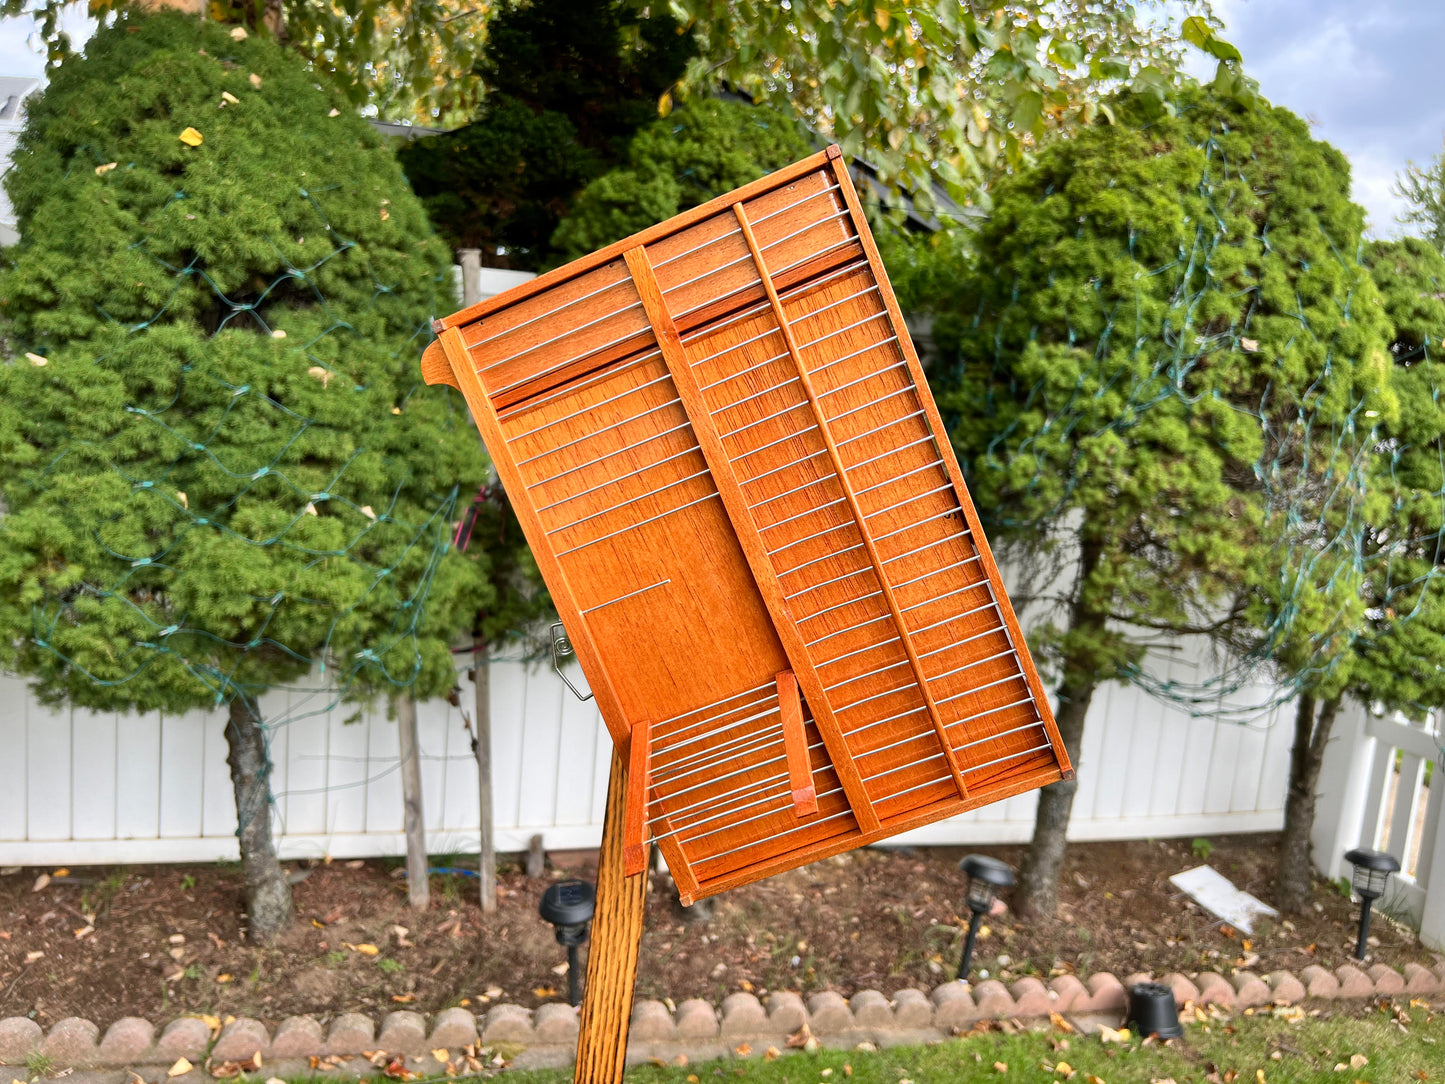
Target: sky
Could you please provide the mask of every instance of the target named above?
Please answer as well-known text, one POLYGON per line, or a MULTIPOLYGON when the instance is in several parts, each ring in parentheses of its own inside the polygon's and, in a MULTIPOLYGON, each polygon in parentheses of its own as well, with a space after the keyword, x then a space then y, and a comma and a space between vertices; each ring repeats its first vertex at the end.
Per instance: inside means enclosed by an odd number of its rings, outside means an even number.
MULTIPOLYGON (((1259 81, 1262 93, 1275 104, 1288 107, 1311 122, 1316 136, 1337 145, 1351 160, 1355 199, 1367 209, 1372 236, 1391 237, 1402 232, 1396 219, 1406 205, 1390 192, 1400 171, 1411 161, 1424 165, 1442 150, 1445 128, 1445 0, 1214 0, 1215 10, 1226 22, 1224 37, 1242 50, 1247 71, 1259 81)), ((33 26, 25 19, 0 20, 0 75, 41 75, 45 62, 26 44, 33 26)), ((74 34, 84 26, 83 5, 77 5, 69 24, 74 34)), ((1198 64, 1196 74, 1208 76, 1213 62, 1198 64)))
POLYGON ((1214 0, 1215 11, 1226 22, 1223 36, 1242 51, 1246 71, 1259 81, 1261 93, 1276 105, 1285 106, 1310 121, 1315 135, 1344 151, 1352 166, 1353 197, 1366 208, 1371 235, 1386 238, 1403 232, 1396 219, 1407 205, 1390 191, 1398 175, 1411 161, 1424 166, 1441 151, 1445 130, 1445 0, 1214 0))

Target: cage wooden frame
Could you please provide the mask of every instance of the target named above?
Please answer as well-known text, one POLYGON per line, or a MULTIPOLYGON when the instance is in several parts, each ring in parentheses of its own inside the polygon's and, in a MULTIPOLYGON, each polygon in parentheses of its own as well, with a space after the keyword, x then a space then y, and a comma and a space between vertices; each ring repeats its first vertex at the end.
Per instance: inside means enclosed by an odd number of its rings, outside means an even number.
POLYGON ((1070 762, 840 152, 834 147, 434 324, 440 337, 422 358, 425 379, 461 390, 518 516, 611 735, 629 768, 623 855, 630 872, 643 867, 648 842, 660 846, 686 902, 1072 776, 1070 762))

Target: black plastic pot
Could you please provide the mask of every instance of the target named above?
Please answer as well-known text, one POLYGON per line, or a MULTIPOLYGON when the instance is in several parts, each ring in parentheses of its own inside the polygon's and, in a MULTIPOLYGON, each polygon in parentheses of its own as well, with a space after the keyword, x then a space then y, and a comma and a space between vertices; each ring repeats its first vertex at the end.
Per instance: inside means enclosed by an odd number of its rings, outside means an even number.
POLYGON ((1128 989, 1128 1022, 1134 1026, 1142 1036, 1155 1035, 1162 1039, 1178 1038, 1183 1034, 1172 988, 1161 983, 1147 982, 1133 985, 1128 989))

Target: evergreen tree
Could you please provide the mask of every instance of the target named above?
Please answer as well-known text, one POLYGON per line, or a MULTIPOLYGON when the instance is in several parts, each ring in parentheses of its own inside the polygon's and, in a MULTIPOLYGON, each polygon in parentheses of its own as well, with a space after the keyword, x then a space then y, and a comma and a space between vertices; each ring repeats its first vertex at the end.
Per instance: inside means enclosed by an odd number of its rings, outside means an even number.
POLYGON ((656 116, 659 99, 682 73, 694 46, 669 13, 628 0, 536 0, 512 2, 493 19, 483 59, 477 68, 489 92, 476 121, 443 135, 417 140, 399 152, 404 168, 440 232, 455 246, 481 249, 486 264, 537 270, 549 259, 548 240, 579 189, 624 158, 631 135, 656 116))
POLYGON ((628 149, 625 164, 593 180, 576 199, 570 214, 560 222, 551 241, 559 262, 576 259, 805 157, 812 149, 792 119, 774 110, 735 101, 711 98, 693 101, 639 131, 628 149))
MULTIPOLYGON (((994 213, 978 235, 975 260, 937 321, 935 336, 954 364, 936 374, 936 392, 989 533, 1007 547, 1050 551, 1070 563, 1053 598, 1062 620, 1035 630, 1040 654, 1058 676, 1058 724, 1075 764, 1092 695, 1105 681, 1146 682, 1144 659, 1151 641, 1195 633, 1253 645, 1264 654, 1284 642, 1315 645, 1346 640, 1359 609, 1355 580, 1339 572, 1345 557, 1334 540, 1350 502, 1324 481, 1347 474, 1357 452, 1344 437, 1359 403, 1384 372, 1384 328, 1368 277, 1354 264, 1363 215, 1348 199, 1347 164, 1291 114, 1250 97, 1240 100, 1197 89, 1180 92, 1170 112, 1146 96, 1127 95, 1112 104, 1118 123, 1092 127, 1041 152, 1035 165, 998 185, 994 213), (1302 507, 1314 535, 1299 532, 1302 507)), ((1030 913, 1052 915, 1076 780, 1042 790, 1033 842, 1021 870, 1019 904, 1030 913)))
POLYGON ((445 692, 453 683, 449 639, 486 598, 483 568, 448 549, 458 485, 476 488, 486 463, 458 397, 421 388, 417 360, 431 316, 447 301, 450 259, 379 137, 294 57, 271 42, 179 15, 122 15, 58 72, 29 112, 7 186, 22 234, 0 279, 5 334, 18 353, 0 367, 0 491, 8 512, 0 525, 0 667, 26 675, 42 699, 108 710, 182 711, 225 704, 251 937, 264 940, 286 923, 291 898, 271 841, 268 729, 257 708, 262 691, 300 679, 318 662, 344 698, 445 692))

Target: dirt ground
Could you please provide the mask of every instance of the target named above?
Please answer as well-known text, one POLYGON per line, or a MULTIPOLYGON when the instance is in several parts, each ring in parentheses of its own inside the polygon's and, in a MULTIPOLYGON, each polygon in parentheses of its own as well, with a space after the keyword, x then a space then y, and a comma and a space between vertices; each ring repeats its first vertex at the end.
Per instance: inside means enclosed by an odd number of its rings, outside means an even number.
MULTIPOLYGON (((338 862, 294 867, 296 922, 274 945, 258 949, 241 941, 239 870, 230 865, 10 870, 0 878, 0 1016, 29 1015, 43 1025, 74 1014, 106 1024, 128 1014, 159 1021, 187 1011, 254 1016, 271 1023, 291 1014, 412 1009, 428 1012, 459 1004, 479 1012, 501 1000, 532 1006, 566 996, 565 951, 536 913, 541 891, 556 877, 593 873, 576 854, 539 880, 528 880, 515 863, 503 866, 497 912, 482 918, 472 877, 434 875, 430 910, 411 912, 394 862, 338 862)), ((719 998, 737 990, 838 990, 930 988, 956 972, 965 921, 959 847, 856 851, 724 895, 706 922, 678 907, 665 874, 652 877, 638 991, 641 998, 719 998)), ((987 922, 976 952, 974 978, 1110 971, 1114 974, 1293 969, 1315 963, 1332 968, 1350 960, 1358 909, 1334 886, 1319 882, 1310 914, 1266 924, 1248 938, 1222 927, 1170 886, 1167 877, 1201 862, 1188 839, 1071 845, 1056 920, 1026 923, 1011 914, 987 922)), ((1259 835, 1216 838, 1208 862, 1239 886, 1268 901, 1277 839, 1259 835)), ((1377 919, 1371 962, 1435 962, 1407 928, 1377 919)), ((1021 847, 976 848, 1017 866, 1021 847)))

